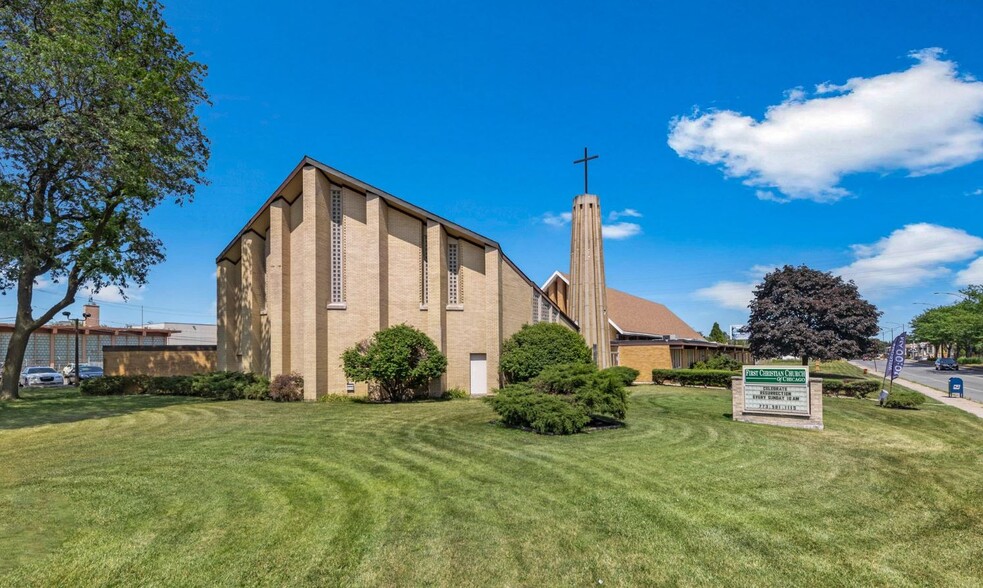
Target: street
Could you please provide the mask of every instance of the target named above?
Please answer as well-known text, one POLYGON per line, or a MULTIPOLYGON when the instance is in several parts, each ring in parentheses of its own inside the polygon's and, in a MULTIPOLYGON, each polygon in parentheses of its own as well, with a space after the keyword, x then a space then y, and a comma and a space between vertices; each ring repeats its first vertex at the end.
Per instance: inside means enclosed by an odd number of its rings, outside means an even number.
MULTIPOLYGON (((948 378, 953 377, 959 377, 964 381, 965 397, 978 402, 983 402, 983 368, 976 366, 961 366, 959 371, 935 371, 933 362, 924 361, 918 362, 908 360, 906 362, 900 378, 916 382, 943 391, 948 391, 948 378)), ((873 362, 856 360, 856 364, 869 369, 871 373, 876 373, 882 375, 886 367, 886 360, 877 360, 875 370, 873 362)))

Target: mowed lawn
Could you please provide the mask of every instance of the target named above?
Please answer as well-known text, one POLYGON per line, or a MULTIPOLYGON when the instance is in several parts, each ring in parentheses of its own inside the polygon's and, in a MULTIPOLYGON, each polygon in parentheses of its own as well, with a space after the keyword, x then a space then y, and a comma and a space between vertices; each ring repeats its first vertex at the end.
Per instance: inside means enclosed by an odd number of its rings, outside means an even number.
POLYGON ((736 423, 729 420, 730 398, 727 391, 648 386, 633 388, 627 428, 566 437, 538 436, 493 425, 494 414, 482 401, 470 400, 394 405, 331 403, 211 402, 169 397, 82 398, 61 390, 27 392, 25 400, 0 408, 0 585, 317 586, 358 585, 531 586, 748 585, 983 585, 983 421, 934 402, 917 411, 880 410, 873 401, 826 398, 826 431, 812 432, 736 423))

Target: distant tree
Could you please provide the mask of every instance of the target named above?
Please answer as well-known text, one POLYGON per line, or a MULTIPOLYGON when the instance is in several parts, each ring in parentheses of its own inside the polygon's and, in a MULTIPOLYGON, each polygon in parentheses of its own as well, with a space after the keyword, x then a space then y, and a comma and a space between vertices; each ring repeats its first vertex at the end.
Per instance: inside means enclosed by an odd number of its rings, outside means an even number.
POLYGON ((933 343, 939 350, 942 356, 958 356, 961 349, 969 354, 983 346, 983 286, 972 285, 960 291, 964 298, 957 303, 927 309, 912 320, 912 335, 915 340, 933 343))
POLYGON ((709 334, 706 338, 710 341, 720 343, 727 343, 729 339, 727 335, 720 327, 718 322, 714 322, 709 334))
POLYGON ((163 245, 142 224, 145 214, 170 196, 180 203, 190 200, 197 185, 201 183, 210 150, 194 110, 208 99, 202 85, 206 68, 193 60, 165 24, 156 0, 6 0, 0 3, 0 291, 15 290, 17 302, 15 324, 4 361, 0 399, 16 399, 18 377, 30 335, 74 301, 81 286, 98 289, 145 283, 150 268, 163 259, 163 245), (34 308, 34 288, 41 277, 60 284, 65 294, 50 307, 34 308))
POLYGON ((351 381, 376 383, 381 399, 396 402, 410 400, 425 391, 430 382, 443 374, 447 366, 447 359, 426 334, 410 326, 401 324, 376 332, 371 340, 364 341, 346 350, 342 356, 344 373, 351 381))
POLYGON ((548 366, 573 363, 588 364, 592 362, 592 353, 580 334, 559 324, 542 322, 532 325, 526 325, 504 342, 500 363, 500 367, 508 383, 525 382, 538 375, 548 366))
POLYGON ((877 323, 880 313, 874 305, 863 299, 854 283, 828 273, 811 269, 805 266, 794 267, 787 265, 765 276, 762 283, 755 288, 754 297, 750 305, 751 314, 748 325, 750 348, 754 356, 763 358, 790 355, 800 356, 805 366, 811 358, 825 359, 856 358, 874 351, 876 343, 872 338, 878 331, 877 323))

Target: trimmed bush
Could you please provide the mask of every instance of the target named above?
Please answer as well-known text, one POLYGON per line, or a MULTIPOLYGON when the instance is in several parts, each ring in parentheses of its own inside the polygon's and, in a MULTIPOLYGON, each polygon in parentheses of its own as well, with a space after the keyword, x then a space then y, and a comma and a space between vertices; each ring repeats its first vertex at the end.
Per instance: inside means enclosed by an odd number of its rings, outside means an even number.
POLYGON ((879 392, 880 388, 880 384, 877 380, 866 379, 834 378, 823 375, 823 394, 831 396, 841 396, 854 397, 862 399, 879 392))
POLYGON ((87 395, 129 395, 150 394, 192 396, 212 399, 231 400, 247 398, 264 399, 268 396, 269 381, 264 377, 256 374, 235 372, 215 372, 188 376, 163 376, 157 377, 140 375, 124 376, 106 376, 82 381, 81 393, 87 395))
POLYGON ((921 405, 926 401, 926 397, 920 393, 906 390, 895 390, 889 394, 883 405, 888 408, 907 409, 914 409, 921 405))
POLYGON ((717 354, 704 361, 696 362, 692 364, 691 369, 708 370, 722 370, 733 371, 740 370, 743 364, 737 360, 725 355, 717 354))
POLYGON ((595 418, 607 416, 623 420, 627 406, 627 393, 618 374, 598 370, 591 364, 574 363, 546 367, 537 377, 528 382, 509 385, 487 400, 507 426, 527 428, 542 434, 570 434, 580 432, 595 418))
POLYGON ((500 368, 507 382, 516 383, 528 381, 538 375, 548 366, 573 363, 592 364, 592 353, 579 333, 558 324, 544 322, 531 325, 525 325, 504 342, 500 363, 500 368))
POLYGON ((282 374, 275 376, 269 386, 268 396, 271 400, 285 402, 303 400, 303 395, 304 381, 302 376, 294 372, 287 374, 282 374))
POLYGON ((344 373, 350 380, 358 382, 370 382, 377 385, 378 400, 395 402, 412 400, 417 397, 426 395, 430 382, 443 374, 447 366, 447 359, 426 334, 408 325, 401 324, 376 332, 371 340, 364 341, 346 350, 342 355, 344 373))
POLYGON ((487 399, 506 426, 529 428, 540 434, 569 434, 581 432, 591 419, 583 407, 575 405, 559 396, 538 392, 527 383, 509 385, 502 389, 494 396, 487 399))
POLYGON ((722 370, 668 369, 653 369, 652 374, 654 384, 675 384, 683 386, 697 386, 730 388, 732 376, 740 376, 739 372, 722 370))
POLYGON ((226 371, 192 375, 191 390, 193 396, 223 400, 232 400, 246 398, 246 388, 266 379, 261 376, 250 373, 226 371))
POLYGON ((957 358, 957 363, 964 365, 977 365, 983 363, 983 358, 979 357, 964 357, 966 356, 957 358))
POLYGON ((179 395, 186 396, 191 394, 191 388, 192 376, 163 376, 159 377, 151 377, 144 388, 144 394, 173 395, 179 395))
POLYGON ((619 379, 624 386, 630 386, 638 377, 640 373, 638 370, 625 366, 614 366, 601 371, 614 375, 619 379))

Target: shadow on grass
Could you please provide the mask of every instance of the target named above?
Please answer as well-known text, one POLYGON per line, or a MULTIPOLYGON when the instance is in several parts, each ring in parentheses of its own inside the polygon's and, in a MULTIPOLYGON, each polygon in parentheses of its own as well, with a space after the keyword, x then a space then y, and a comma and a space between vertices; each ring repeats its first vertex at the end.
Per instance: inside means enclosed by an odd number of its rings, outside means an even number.
POLYGON ((203 402, 201 399, 184 397, 140 395, 126 396, 83 396, 74 388, 54 388, 50 389, 21 389, 21 400, 0 402, 0 430, 6 430, 118 416, 140 411, 174 405, 203 402))

